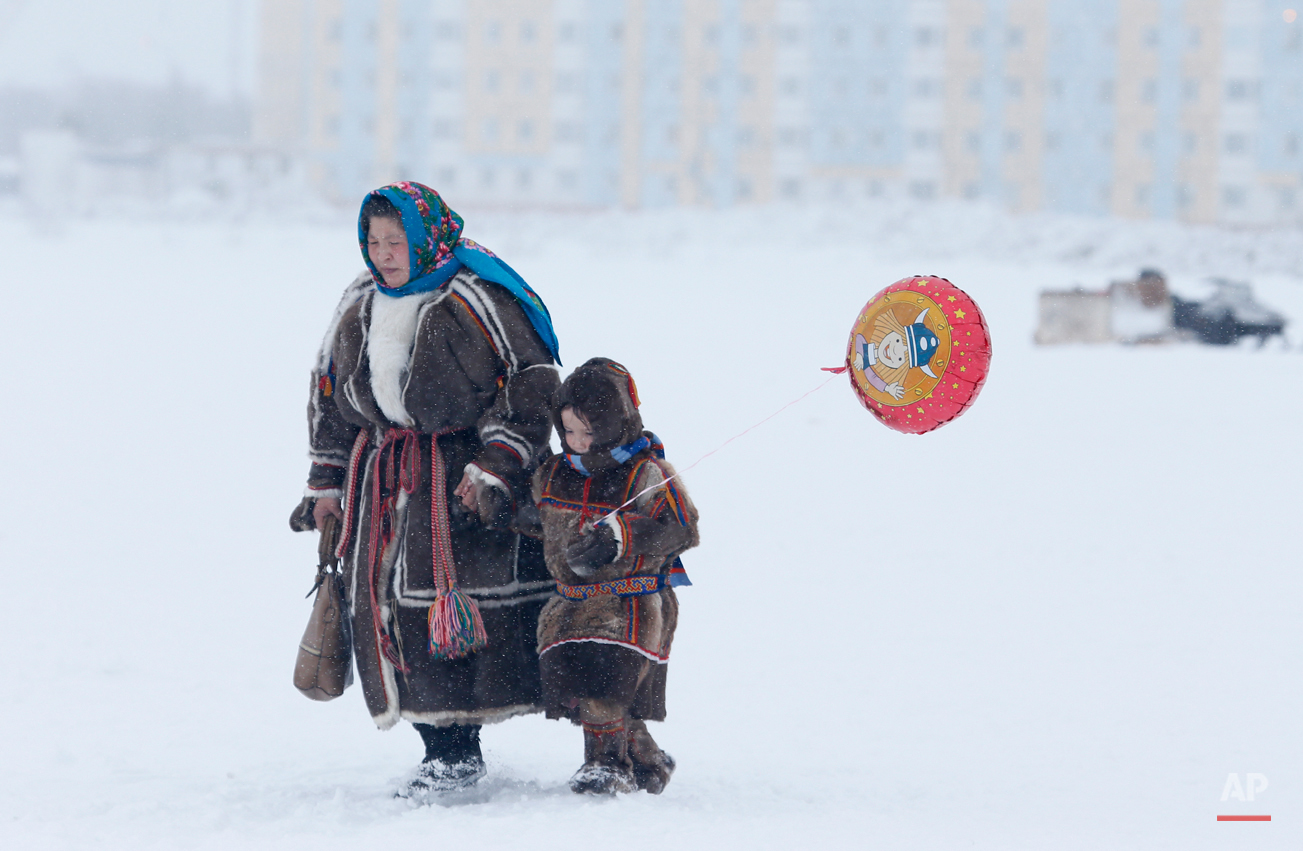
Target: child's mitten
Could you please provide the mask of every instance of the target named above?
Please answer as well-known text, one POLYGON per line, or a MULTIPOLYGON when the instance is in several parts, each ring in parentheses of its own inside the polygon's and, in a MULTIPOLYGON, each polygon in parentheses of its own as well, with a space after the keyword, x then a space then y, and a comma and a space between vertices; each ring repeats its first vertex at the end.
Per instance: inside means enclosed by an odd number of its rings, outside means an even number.
POLYGON ((571 570, 581 577, 589 577, 601 566, 611 563, 617 558, 618 549, 614 534, 608 524, 600 524, 595 528, 589 530, 568 545, 565 551, 566 558, 571 570))

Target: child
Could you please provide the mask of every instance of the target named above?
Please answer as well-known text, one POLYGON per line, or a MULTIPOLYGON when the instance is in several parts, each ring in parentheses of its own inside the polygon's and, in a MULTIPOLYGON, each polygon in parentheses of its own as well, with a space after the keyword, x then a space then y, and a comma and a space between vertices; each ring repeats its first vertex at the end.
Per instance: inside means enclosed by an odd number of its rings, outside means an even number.
POLYGON ((576 793, 611 794, 641 789, 660 794, 674 769, 674 760, 657 746, 644 722, 665 717, 666 665, 677 620, 678 603, 671 585, 688 584, 677 556, 698 543, 697 513, 671 468, 655 435, 643 431, 635 382, 620 363, 596 357, 576 369, 559 389, 552 408, 553 421, 561 435, 563 452, 546 460, 533 475, 533 494, 540 513, 546 562, 559 592, 541 611, 538 634, 544 705, 548 716, 583 724, 585 762, 569 783, 576 793))

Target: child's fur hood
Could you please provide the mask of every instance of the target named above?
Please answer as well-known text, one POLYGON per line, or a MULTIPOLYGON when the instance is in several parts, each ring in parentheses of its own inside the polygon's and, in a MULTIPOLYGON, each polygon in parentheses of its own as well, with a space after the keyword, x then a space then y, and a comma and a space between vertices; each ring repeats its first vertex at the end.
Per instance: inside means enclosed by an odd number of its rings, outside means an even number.
POLYGON ((637 441, 643 435, 643 425, 639 411, 636 386, 627 368, 608 358, 597 357, 585 362, 570 374, 555 395, 551 413, 553 424, 561 438, 564 453, 574 453, 566 444, 560 413, 564 408, 571 407, 592 430, 594 438, 588 454, 608 453, 611 449, 637 441))

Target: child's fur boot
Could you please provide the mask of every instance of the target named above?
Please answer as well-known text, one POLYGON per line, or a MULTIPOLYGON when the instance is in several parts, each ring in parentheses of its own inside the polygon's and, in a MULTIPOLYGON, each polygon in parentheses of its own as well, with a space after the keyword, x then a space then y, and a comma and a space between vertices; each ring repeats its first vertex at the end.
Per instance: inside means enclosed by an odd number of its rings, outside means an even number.
POLYGON ((628 754, 628 737, 623 718, 605 723, 583 723, 585 754, 585 763, 570 780, 570 787, 575 793, 612 795, 637 791, 638 786, 633 773, 633 765, 628 754))
POLYGON ((636 719, 628 719, 626 723, 628 735, 628 752, 632 764, 634 777, 638 787, 652 794, 660 794, 668 783, 676 765, 674 758, 658 746, 648 730, 644 721, 636 719))

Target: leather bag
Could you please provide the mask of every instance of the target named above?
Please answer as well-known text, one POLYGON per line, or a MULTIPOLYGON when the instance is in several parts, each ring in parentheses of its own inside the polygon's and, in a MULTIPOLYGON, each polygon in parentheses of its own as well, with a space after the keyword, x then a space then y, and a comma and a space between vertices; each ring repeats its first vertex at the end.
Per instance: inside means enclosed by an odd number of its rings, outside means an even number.
POLYGON ((295 687, 311 700, 328 701, 340 696, 353 681, 350 625, 339 561, 335 554, 339 536, 339 523, 332 515, 325 520, 319 543, 319 564, 315 585, 308 595, 316 594, 309 621, 299 646, 293 680, 295 687))

